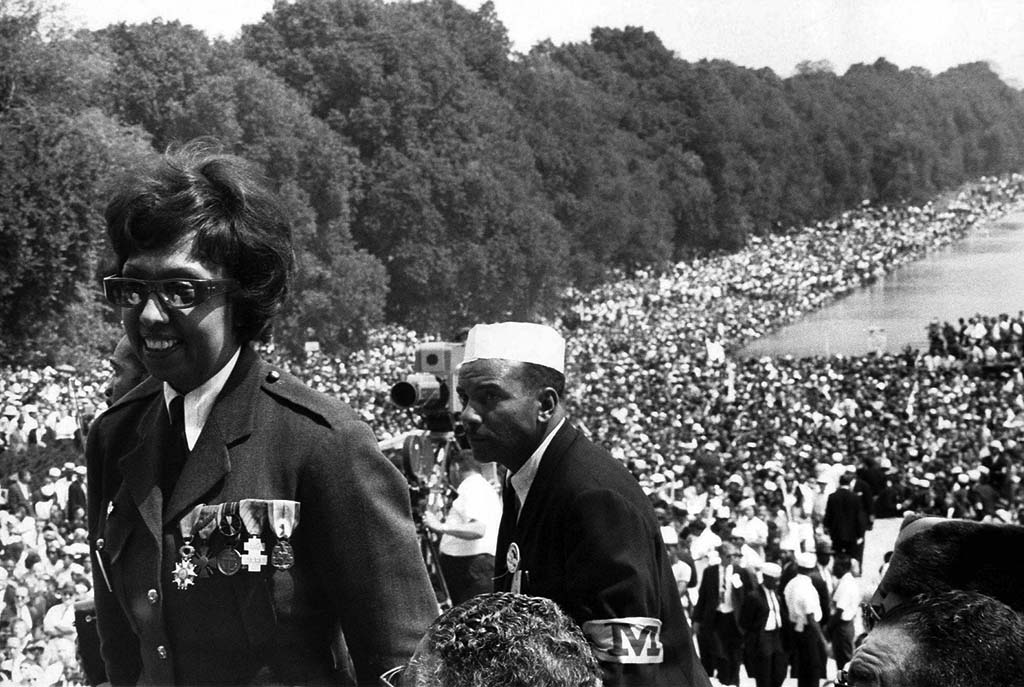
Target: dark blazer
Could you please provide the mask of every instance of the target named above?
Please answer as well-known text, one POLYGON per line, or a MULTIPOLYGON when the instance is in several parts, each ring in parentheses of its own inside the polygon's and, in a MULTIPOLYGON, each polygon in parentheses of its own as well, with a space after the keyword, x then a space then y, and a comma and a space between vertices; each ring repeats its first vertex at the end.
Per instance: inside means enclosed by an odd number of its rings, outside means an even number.
MULTIPOLYGON (((161 383, 149 378, 99 417, 90 432, 87 446, 90 538, 94 546, 94 575, 98 627, 107 674, 113 684, 323 684, 339 681, 331 648, 341 627, 360 684, 375 684, 380 673, 407 660, 438 609, 421 557, 411 517, 406 481, 378 449, 372 431, 341 403, 313 391, 288 374, 273 369, 245 346, 184 467, 167 504, 159 488, 161 450, 170 440, 161 383), (182 541, 177 522, 197 504, 226 503, 249 498, 298 500, 300 521, 292 536, 295 564, 286 571, 267 565, 259 572, 215 573, 182 591, 170 579, 182 541)), ((209 541, 212 554, 225 545, 222 535, 214 534, 209 541)))
POLYGON ((497 591, 509 591, 513 578, 507 567, 507 553, 513 541, 520 551, 521 592, 555 600, 584 629, 592 643, 616 653, 648 655, 652 639, 633 627, 633 643, 616 630, 601 631, 613 624, 587 623, 591 621, 638 618, 653 618, 661 621, 659 642, 663 647, 662 663, 627 663, 622 660, 602 660, 606 685, 663 685, 704 687, 710 684, 696 656, 656 517, 648 498, 625 467, 566 420, 544 454, 517 523, 513 509, 505 509, 501 521, 495 567, 497 591), (618 636, 618 647, 609 647, 609 640, 618 636))
POLYGON ((849 542, 854 543, 863 537, 867 528, 868 520, 868 514, 864 508, 862 499, 849 488, 842 487, 829 495, 822 524, 834 541, 849 542))
MULTIPOLYGON (((757 584, 755 588, 745 596, 740 622, 745 632, 744 660, 748 667, 748 673, 753 674, 751 666, 757 657, 769 653, 774 647, 765 641, 766 635, 764 629, 767 622, 770 610, 767 598, 767 590, 761 584, 757 584)), ((778 610, 780 624, 779 628, 780 636, 786 620, 786 610, 782 593, 776 588, 775 595, 779 606, 778 610)))
POLYGON ((80 480, 76 479, 69 483, 66 511, 69 520, 79 506, 85 510, 87 507, 87 500, 84 486, 80 480))
MULTIPOLYGON (((718 564, 705 567, 698 592, 698 600, 693 612, 693 621, 703 623, 710 628, 714 622, 719 600, 722 566, 718 564)), ((734 573, 740 576, 743 583, 741 587, 736 587, 730 584, 730 591, 733 608, 733 615, 737 629, 742 630, 741 617, 741 610, 744 604, 745 597, 754 586, 754 579, 750 571, 737 565, 733 565, 734 573)))

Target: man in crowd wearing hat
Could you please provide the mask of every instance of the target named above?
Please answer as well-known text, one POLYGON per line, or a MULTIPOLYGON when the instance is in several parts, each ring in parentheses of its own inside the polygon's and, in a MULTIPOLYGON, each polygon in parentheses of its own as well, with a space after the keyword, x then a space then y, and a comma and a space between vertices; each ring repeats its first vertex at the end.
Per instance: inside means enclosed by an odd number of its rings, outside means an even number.
POLYGON ((744 630, 744 662, 748 675, 754 678, 757 687, 781 687, 787 674, 789 659, 783 640, 784 607, 777 587, 783 569, 778 563, 768 562, 761 566, 760 575, 761 579, 752 592, 746 595, 741 612, 741 624, 744 630))
POLYGON ((86 499, 86 491, 84 481, 87 471, 87 467, 79 465, 74 467, 72 479, 68 486, 67 493, 67 501, 66 514, 69 521, 75 520, 76 516, 80 508, 84 521, 84 515, 87 504, 86 499))
POLYGON ((56 467, 50 467, 44 477, 43 482, 33 493, 32 497, 33 505, 33 515, 38 520, 49 520, 52 509, 57 507, 56 480, 61 476, 61 469, 56 467))
POLYGON ((733 542, 725 542, 718 548, 719 560, 705 568, 700 584, 697 602, 693 612, 693 619, 702 663, 708 675, 717 678, 722 685, 738 685, 743 651, 743 629, 741 623, 741 614, 745 597, 752 592, 756 584, 751 571, 741 565, 742 552, 733 542))
POLYGON ((821 625, 823 614, 818 594, 811 579, 816 563, 815 554, 808 552, 799 552, 795 557, 798 573, 784 588, 784 598, 789 618, 793 628, 793 672, 797 680, 798 687, 818 687, 820 680, 827 676, 827 663, 826 642, 821 625))
POLYGON ((503 491, 503 507, 495 569, 495 591, 511 591, 547 597, 559 604, 582 627, 601 664, 607 685, 709 685, 708 680, 697 660, 653 508, 634 477, 605 450, 592 443, 568 420, 565 405, 565 342, 555 330, 541 325, 515 322, 475 326, 468 334, 464 360, 458 372, 457 392, 464 408, 460 416, 477 460, 502 464, 509 472, 503 491))

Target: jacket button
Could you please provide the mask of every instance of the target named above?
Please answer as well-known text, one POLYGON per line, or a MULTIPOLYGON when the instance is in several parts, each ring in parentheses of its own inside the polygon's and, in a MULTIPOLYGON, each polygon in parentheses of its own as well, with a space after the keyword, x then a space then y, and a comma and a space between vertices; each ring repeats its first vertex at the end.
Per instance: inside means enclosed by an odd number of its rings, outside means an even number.
POLYGON ((104 546, 105 540, 102 538, 98 538, 95 543, 95 546, 97 550, 102 550, 104 546))
POLYGON ((168 652, 165 646, 161 645, 156 648, 156 651, 160 659, 166 660, 168 656, 168 652))
POLYGON ((266 377, 266 381, 270 383, 276 382, 280 377, 280 373, 276 370, 272 370, 267 373, 266 377))
POLYGON ((155 589, 150 589, 147 593, 147 597, 150 604, 156 604, 159 599, 159 592, 155 589))

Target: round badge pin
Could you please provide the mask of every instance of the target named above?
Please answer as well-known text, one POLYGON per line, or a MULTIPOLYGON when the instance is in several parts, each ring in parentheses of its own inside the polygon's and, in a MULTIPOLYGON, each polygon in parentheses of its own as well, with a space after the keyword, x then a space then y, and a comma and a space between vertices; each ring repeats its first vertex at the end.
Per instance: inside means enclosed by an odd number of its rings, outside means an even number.
POLYGON ((515 542, 512 542, 507 550, 506 561, 506 566, 509 573, 515 573, 518 569, 521 558, 519 548, 515 542))

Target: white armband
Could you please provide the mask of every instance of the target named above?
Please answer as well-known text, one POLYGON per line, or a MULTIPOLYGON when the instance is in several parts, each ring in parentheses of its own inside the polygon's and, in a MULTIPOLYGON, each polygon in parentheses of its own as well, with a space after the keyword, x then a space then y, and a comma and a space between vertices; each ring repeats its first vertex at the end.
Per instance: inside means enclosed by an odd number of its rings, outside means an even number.
POLYGON ((663 662, 663 646, 660 639, 661 620, 655 618, 641 617, 618 618, 591 620, 583 623, 582 630, 594 648, 596 658, 601 662, 626 664, 657 664, 663 662))

